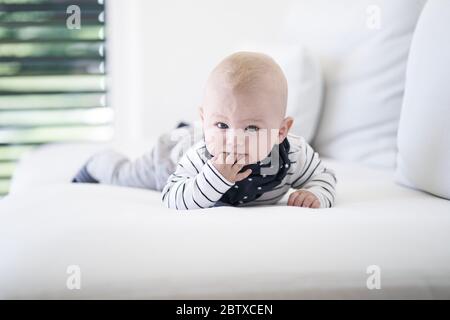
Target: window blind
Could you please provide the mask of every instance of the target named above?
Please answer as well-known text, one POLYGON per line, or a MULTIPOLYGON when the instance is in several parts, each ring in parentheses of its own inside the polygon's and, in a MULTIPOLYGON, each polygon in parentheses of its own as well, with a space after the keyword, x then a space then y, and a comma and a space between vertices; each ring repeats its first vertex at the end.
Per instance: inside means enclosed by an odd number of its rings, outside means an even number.
POLYGON ((0 196, 7 194, 12 174, 18 160, 22 154, 39 145, 46 143, 69 141, 103 141, 111 138, 113 114, 111 108, 107 106, 105 60, 106 56, 105 21, 105 2, 98 0, 0 0, 0 196), (67 12, 68 6, 77 5, 80 10, 79 28, 69 28, 66 23, 72 12, 67 12))

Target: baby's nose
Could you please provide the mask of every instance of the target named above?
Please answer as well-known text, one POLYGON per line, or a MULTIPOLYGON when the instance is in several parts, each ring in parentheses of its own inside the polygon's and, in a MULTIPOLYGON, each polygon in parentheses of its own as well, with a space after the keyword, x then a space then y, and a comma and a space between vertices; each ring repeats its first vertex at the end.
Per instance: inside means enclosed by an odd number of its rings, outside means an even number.
POLYGON ((226 141, 226 148, 228 152, 243 153, 245 153, 245 133, 241 130, 230 130, 227 132, 226 141))

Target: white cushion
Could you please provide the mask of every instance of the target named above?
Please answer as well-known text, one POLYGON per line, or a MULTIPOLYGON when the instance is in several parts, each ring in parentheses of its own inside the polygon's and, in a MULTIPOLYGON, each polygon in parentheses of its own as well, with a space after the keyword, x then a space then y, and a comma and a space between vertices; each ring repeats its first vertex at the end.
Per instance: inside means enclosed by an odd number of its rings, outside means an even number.
POLYGON ((401 116, 398 140, 399 151, 396 175, 396 180, 401 183, 445 198, 450 199, 450 92, 448 86, 450 82, 450 41, 450 2, 446 0, 436 0, 428 2, 421 16, 414 36, 408 63, 405 97, 401 116))
POLYGON ((323 113, 314 143, 316 149, 323 155, 339 159, 362 162, 373 166, 394 167, 397 153, 396 143, 398 124, 404 87, 404 76, 411 37, 425 0, 353 0, 339 1, 317 0, 303 0, 296 3, 288 20, 287 29, 290 38, 295 39, 309 48, 320 59, 325 81, 325 92, 323 113))
POLYGON ((298 44, 278 43, 265 44, 246 44, 237 48, 236 51, 251 51, 262 52, 272 57, 280 66, 283 70, 288 82, 288 97, 287 116, 294 117, 294 122, 290 132, 302 136, 309 142, 311 142, 315 134, 320 115, 323 93, 323 79, 319 61, 303 46, 298 44))
MULTIPOLYGON (((223 207, 192 211, 187 214, 166 208, 162 205, 159 192, 148 190, 93 184, 60 184, 41 186, 0 200, 0 299, 279 299, 312 299, 316 298, 339 299, 450 299, 450 214, 450 202, 418 191, 396 185, 392 180, 392 172, 324 159, 340 178, 336 207, 329 209, 312 209, 285 206, 288 195, 284 197, 280 206, 266 206, 239 208, 223 207), (381 290, 367 290, 368 266, 377 265, 381 270, 381 290), (65 283, 76 274, 68 266, 79 266, 81 290, 69 290, 65 283)), ((60 157, 64 159, 73 155, 69 148, 60 157)))

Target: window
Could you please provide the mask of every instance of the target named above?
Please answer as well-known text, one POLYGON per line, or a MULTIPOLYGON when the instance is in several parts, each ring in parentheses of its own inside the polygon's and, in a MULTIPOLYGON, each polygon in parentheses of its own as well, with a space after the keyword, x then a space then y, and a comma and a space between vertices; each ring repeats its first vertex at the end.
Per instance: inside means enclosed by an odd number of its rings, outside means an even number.
POLYGON ((43 143, 69 141, 103 141, 112 138, 112 110, 107 106, 105 78, 105 60, 106 52, 104 0, 0 0, 0 196, 7 194, 12 173, 20 156, 32 148, 43 143), (74 4, 80 8, 80 28, 76 29, 69 28, 66 23, 72 12, 67 13, 67 8, 74 4))

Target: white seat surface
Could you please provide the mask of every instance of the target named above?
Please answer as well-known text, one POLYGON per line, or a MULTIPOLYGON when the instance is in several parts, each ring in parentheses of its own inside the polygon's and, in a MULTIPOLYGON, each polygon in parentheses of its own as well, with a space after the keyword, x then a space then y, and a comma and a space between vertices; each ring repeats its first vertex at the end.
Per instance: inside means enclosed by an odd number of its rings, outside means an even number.
POLYGON ((329 209, 310 209, 285 206, 287 194, 280 205, 239 208, 226 207, 189 211, 177 211, 164 208, 158 192, 146 190, 100 185, 69 184, 65 182, 28 186, 0 201, 0 298, 61 298, 66 299, 89 298, 193 298, 250 298, 450 298, 450 202, 425 193, 408 189, 393 183, 393 172, 370 169, 358 165, 325 159, 326 163, 337 172, 338 192, 336 207, 329 209), (79 266, 81 285, 79 290, 69 290, 66 285, 68 277, 67 268, 73 265, 79 266), (368 278, 367 267, 377 265, 380 271, 381 289, 368 290, 366 283, 368 278))

